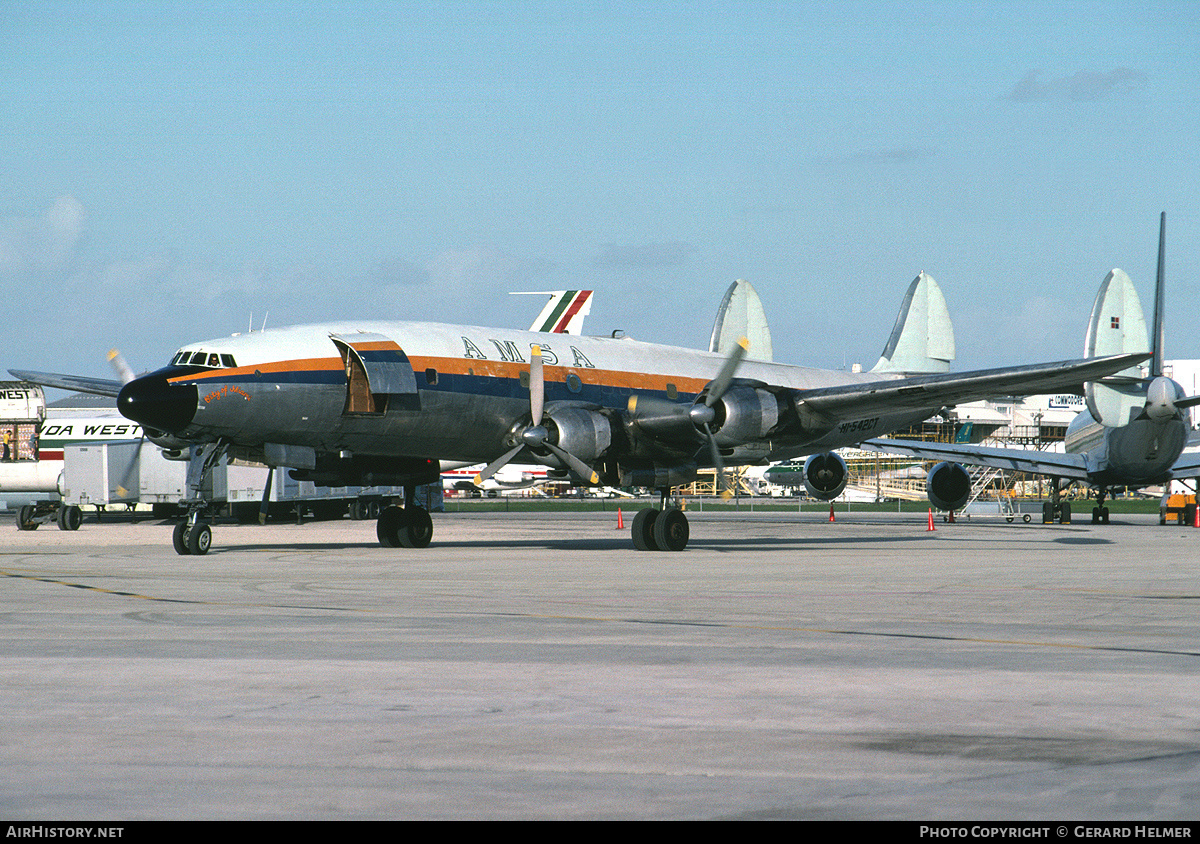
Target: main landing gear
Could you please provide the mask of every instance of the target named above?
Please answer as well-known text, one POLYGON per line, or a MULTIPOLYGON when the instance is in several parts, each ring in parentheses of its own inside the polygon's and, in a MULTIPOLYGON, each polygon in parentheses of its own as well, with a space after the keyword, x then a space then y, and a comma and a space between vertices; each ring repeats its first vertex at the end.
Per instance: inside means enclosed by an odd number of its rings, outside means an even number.
POLYGON ((1097 506, 1093 508, 1092 515, 1092 524, 1109 524, 1110 518, 1109 508, 1103 505, 1107 494, 1107 489, 1103 486, 1099 486, 1097 493, 1097 506))
POLYGON ((423 548, 429 545, 433 531, 432 522, 428 510, 415 504, 415 489, 405 488, 405 507, 390 505, 381 512, 377 522, 377 534, 380 544, 387 547, 423 548))
POLYGON ((1052 524, 1056 519, 1061 524, 1070 524, 1072 519, 1071 505, 1070 501, 1061 501, 1061 495, 1062 489, 1059 478, 1051 478, 1051 501, 1043 503, 1043 524, 1052 524))
POLYGON ((688 521, 682 510, 677 506, 668 507, 669 490, 663 489, 661 493, 661 508, 651 508, 640 510, 634 518, 631 531, 633 543, 636 549, 642 551, 681 551, 686 547, 690 534, 688 521))

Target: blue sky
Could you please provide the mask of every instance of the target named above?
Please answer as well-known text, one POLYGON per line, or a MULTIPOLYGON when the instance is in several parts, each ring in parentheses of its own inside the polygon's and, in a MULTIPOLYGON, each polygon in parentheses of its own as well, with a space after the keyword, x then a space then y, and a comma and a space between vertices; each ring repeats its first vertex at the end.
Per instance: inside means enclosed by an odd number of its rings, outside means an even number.
POLYGON ((158 367, 183 342, 267 326, 354 316, 527 327, 536 303, 509 290, 595 289, 589 333, 621 329, 640 339, 704 348, 720 296, 735 277, 752 280, 766 305, 778 360, 834 368, 878 358, 907 283, 922 269, 941 283, 955 321, 961 369, 1079 357, 1091 298, 1110 267, 1127 270, 1150 308, 1159 211, 1168 212, 1168 357, 1199 357, 1200 309, 1184 303, 1200 294, 1200 6, 1191 2, 611 3, 527 2, 7 3, 0 38, 0 282, 11 317, 0 322, 0 365, 110 376, 104 352, 118 345, 136 370, 158 367))

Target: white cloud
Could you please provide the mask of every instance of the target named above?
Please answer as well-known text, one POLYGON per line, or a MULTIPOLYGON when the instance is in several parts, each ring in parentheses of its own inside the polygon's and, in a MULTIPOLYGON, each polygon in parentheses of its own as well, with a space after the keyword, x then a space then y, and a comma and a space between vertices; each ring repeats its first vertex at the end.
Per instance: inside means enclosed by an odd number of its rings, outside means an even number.
POLYGON ((56 199, 44 214, 34 217, 12 217, 0 223, 0 276, 17 277, 32 275, 42 277, 61 274, 68 269, 76 256, 77 247, 83 235, 86 215, 83 205, 72 196, 63 196, 56 199))
POLYGON ((1107 72, 1082 70, 1069 77, 1045 78, 1041 70, 1031 70, 1013 88, 1005 98, 1015 102, 1064 101, 1080 102, 1101 100, 1109 97, 1127 94, 1145 85, 1147 78, 1144 73, 1127 68, 1118 68, 1107 72))

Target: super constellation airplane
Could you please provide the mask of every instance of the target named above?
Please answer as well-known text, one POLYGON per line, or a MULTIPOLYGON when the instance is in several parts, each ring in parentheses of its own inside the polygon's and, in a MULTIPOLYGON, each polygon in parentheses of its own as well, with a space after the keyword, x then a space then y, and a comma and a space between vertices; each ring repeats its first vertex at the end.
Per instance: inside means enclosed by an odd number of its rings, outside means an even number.
MULTIPOLYGON (((410 492, 439 478, 439 461, 488 462, 481 480, 511 461, 543 463, 588 485, 638 486, 659 489, 662 507, 642 510, 632 522, 632 542, 641 550, 682 550, 690 535, 683 510, 667 507, 672 488, 695 480, 698 468, 759 463, 831 451, 927 418, 946 405, 998 394, 1066 392, 1146 358, 1136 354, 953 374, 937 355, 950 320, 913 296, 914 282, 880 363, 867 374, 820 370, 747 359, 747 344, 737 345, 727 356, 618 338, 574 336, 422 322, 337 322, 277 329, 189 344, 178 351, 167 366, 119 387, 118 409, 153 432, 153 441, 166 447, 203 446, 206 457, 194 474, 203 477, 223 454, 290 469, 295 478, 334 486, 402 485, 410 492)), ((389 506, 377 520, 377 537, 386 546, 424 547, 432 539, 432 519, 408 494, 405 507, 389 506)), ((179 553, 206 553, 212 540, 198 493, 173 538, 179 553)), ((119 383, 24 372, 13 374, 47 385, 112 393, 119 383)), ((837 495, 841 460, 818 461, 817 485, 837 495)), ((200 478, 189 478, 189 488, 200 490, 200 478)))
POLYGON ((1144 378, 1136 367, 1105 383, 1087 383, 1085 391, 1087 409, 1075 417, 1066 430, 1063 453, 883 438, 862 443, 862 448, 946 461, 932 468, 926 481, 930 502, 940 509, 954 510, 966 503, 970 490, 970 478, 959 463, 994 467, 1052 477, 1052 500, 1044 505, 1043 522, 1071 522, 1070 506, 1059 500, 1060 480, 1084 482, 1096 488, 1097 505, 1092 511, 1092 523, 1109 523, 1109 510, 1104 503, 1109 488, 1154 486, 1175 479, 1193 478, 1200 474, 1200 454, 1182 454, 1188 443, 1189 409, 1200 402, 1200 397, 1187 397, 1183 387, 1163 373, 1165 244, 1165 212, 1161 215, 1152 342, 1148 342, 1145 317, 1129 275, 1117 268, 1109 272, 1100 287, 1090 316, 1084 352, 1089 357, 1115 353, 1150 353, 1149 373, 1144 378))

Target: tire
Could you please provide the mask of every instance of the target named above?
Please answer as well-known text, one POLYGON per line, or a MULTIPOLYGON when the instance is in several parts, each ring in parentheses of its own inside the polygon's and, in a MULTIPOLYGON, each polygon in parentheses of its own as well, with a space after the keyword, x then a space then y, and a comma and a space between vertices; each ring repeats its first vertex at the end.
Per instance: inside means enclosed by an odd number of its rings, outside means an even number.
POLYGON ((75 531, 79 529, 82 523, 83 517, 81 508, 75 505, 70 505, 65 507, 60 507, 59 524, 60 529, 68 531, 75 531))
POLYGON ((202 555, 207 554, 211 546, 212 538, 211 528, 205 524, 196 524, 189 533, 187 540, 188 549, 190 554, 195 555, 202 555))
POLYGON ((1061 505, 1060 512, 1060 524, 1066 525, 1071 524, 1072 518, 1071 506, 1069 502, 1065 502, 1061 505))
POLYGON ((639 510, 633 521, 631 530, 633 542, 636 549, 642 551, 659 551, 654 535, 654 524, 659 515, 660 511, 654 508, 639 510))
POLYGON ((34 520, 36 509, 35 505, 23 505, 18 512, 17 526, 19 530, 36 530, 40 524, 34 520))
POLYGON ((390 506, 382 511, 377 521, 377 536, 380 544, 386 547, 401 547, 400 533, 403 525, 403 509, 395 506, 390 506))
POLYGON ((190 555, 187 539, 187 521, 181 521, 175 527, 173 531, 173 545, 177 554, 182 555, 190 555))
POLYGON ((1022 516, 1023 523, 1030 523, 1031 521, 1031 516, 1027 513, 1022 516))
POLYGON ((404 508, 404 521, 399 531, 399 541, 402 546, 408 548, 424 548, 430 544, 433 530, 432 523, 429 513, 426 509, 414 506, 404 508))
POLYGON ((688 521, 684 513, 678 509, 671 509, 662 512, 655 521, 653 527, 653 534, 655 543, 660 550, 673 551, 681 551, 686 547, 690 534, 688 521))

